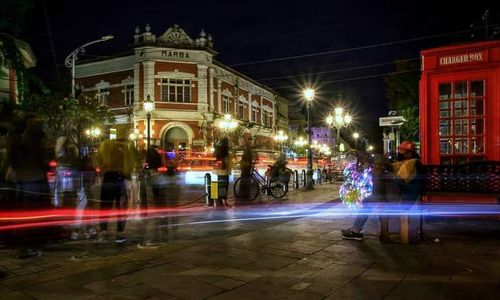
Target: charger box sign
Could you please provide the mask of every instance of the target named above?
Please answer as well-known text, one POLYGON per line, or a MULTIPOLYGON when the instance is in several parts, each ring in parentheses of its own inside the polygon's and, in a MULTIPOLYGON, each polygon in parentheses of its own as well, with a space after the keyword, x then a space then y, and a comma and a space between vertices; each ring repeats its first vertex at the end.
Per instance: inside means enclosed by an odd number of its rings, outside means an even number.
POLYGON ((459 65, 479 63, 487 62, 487 51, 479 51, 477 52, 473 52, 461 54, 445 56, 439 57, 438 62, 440 67, 454 66, 459 65))

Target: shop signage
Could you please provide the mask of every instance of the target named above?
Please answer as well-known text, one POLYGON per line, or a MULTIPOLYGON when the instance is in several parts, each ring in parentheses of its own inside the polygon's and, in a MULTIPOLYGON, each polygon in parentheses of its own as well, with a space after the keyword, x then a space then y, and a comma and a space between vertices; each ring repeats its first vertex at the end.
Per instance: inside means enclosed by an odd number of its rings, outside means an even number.
POLYGON ((201 146, 204 146, 205 144, 204 140, 193 140, 192 142, 193 146, 199 146, 197 147, 201 146))
POLYGON ((172 59, 189 59, 190 57, 188 52, 180 51, 176 51, 165 50, 161 51, 161 56, 164 57, 172 59))
POLYGON ((403 124, 407 120, 402 116, 393 116, 389 117, 383 117, 379 118, 379 126, 399 126, 403 124))
POLYGON ((480 52, 475 52, 456 55, 444 56, 439 58, 439 65, 441 66, 445 66, 461 64, 465 64, 483 62, 487 61, 486 54, 485 50, 480 52))

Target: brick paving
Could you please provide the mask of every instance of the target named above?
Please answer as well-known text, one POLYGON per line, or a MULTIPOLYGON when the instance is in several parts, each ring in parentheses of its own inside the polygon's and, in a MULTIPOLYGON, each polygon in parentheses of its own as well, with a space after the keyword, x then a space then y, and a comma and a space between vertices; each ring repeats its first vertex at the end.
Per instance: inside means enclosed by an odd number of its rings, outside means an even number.
MULTIPOLYGON (((378 238, 378 223, 376 218, 370 218, 365 234, 366 238, 362 242, 342 240, 339 230, 352 224, 352 217, 312 217, 207 223, 164 228, 161 248, 154 250, 138 250, 135 245, 141 240, 141 221, 129 221, 126 233, 130 240, 124 246, 113 243, 98 244, 88 241, 61 241, 48 244, 42 256, 25 259, 16 259, 17 249, 0 249, 0 268, 8 274, 0 280, 0 299, 286 299, 497 299, 500 294, 500 230, 497 221, 457 221, 429 220, 426 226, 427 240, 411 245, 380 242, 378 238)), ((291 191, 287 200, 261 199, 257 206, 272 210, 274 204, 299 203, 336 203, 338 185, 317 185, 314 191, 291 191)), ((238 218, 240 208, 236 206, 223 211, 207 208, 195 217, 182 216, 177 219, 180 223, 224 218, 238 218)), ((201 206, 200 201, 189 206, 201 206)))

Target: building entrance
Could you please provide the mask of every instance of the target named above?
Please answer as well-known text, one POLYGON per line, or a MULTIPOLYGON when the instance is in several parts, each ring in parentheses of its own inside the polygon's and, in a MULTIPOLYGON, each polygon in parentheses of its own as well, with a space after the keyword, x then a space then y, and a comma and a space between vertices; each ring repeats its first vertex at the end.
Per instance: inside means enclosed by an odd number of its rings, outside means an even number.
POLYGON ((179 127, 175 127, 168 129, 169 130, 165 133, 164 142, 164 148, 166 151, 181 150, 186 150, 190 145, 188 144, 189 140, 187 132, 183 129, 179 127))

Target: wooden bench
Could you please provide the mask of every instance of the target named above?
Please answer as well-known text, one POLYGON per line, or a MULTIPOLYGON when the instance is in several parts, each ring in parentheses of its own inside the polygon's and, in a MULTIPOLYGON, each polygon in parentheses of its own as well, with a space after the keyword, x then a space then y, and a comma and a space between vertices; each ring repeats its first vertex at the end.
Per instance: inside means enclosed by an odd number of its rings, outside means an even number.
MULTIPOLYGON (((448 202, 450 206, 454 203, 468 203, 467 198, 473 196, 478 196, 488 198, 499 203, 500 195, 500 161, 479 161, 457 165, 422 165, 419 180, 421 180, 421 190, 417 205, 432 199, 431 202, 436 202, 432 197, 441 197, 443 199, 453 197, 453 203, 448 202)), ((399 236, 400 242, 405 244, 409 243, 410 238, 409 229, 409 219, 407 215, 402 215, 400 218, 400 232, 399 236)), ((392 239, 393 235, 389 232, 388 217, 381 217, 381 238, 392 239)), ((420 227, 419 233, 421 239, 423 235, 423 215, 420 215, 420 227)), ((441 201, 437 198, 437 202, 445 203, 448 201, 441 201)))

